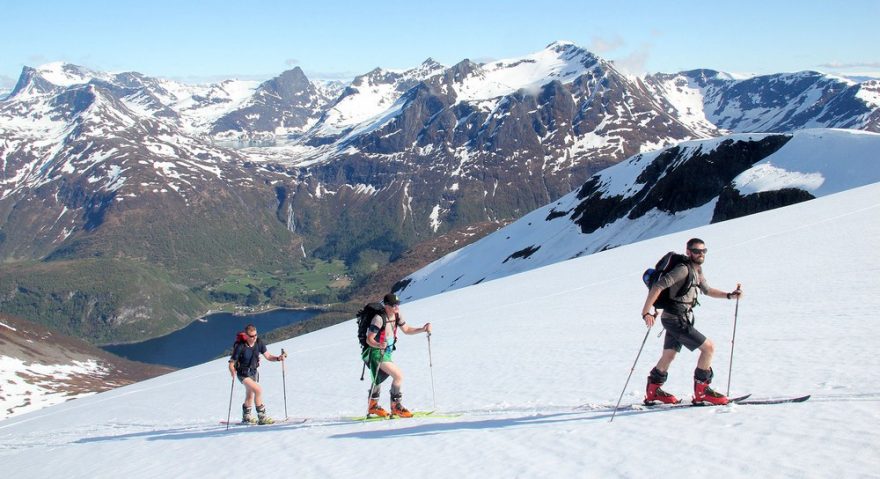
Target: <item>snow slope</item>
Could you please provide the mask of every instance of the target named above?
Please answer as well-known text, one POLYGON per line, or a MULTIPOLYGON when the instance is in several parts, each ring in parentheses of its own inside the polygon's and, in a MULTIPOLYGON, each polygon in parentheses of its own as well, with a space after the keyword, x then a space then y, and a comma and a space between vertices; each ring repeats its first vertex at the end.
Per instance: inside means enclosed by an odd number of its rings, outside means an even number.
MULTIPOLYGON (((412 410, 432 410, 432 371, 437 410, 462 412, 461 417, 353 423, 338 418, 363 413, 367 384, 358 380, 360 370, 353 321, 269 346, 275 354, 283 347, 290 353, 285 379, 277 363, 264 363, 261 369, 267 407, 274 416, 284 416, 283 385, 286 381, 288 414, 312 418, 306 423, 224 430, 217 421, 226 417, 231 383, 223 359, 0 422, 0 460, 8 477, 159 477, 239 477, 245 469, 250 475, 308 477, 651 477, 660 473, 670 477, 876 477, 880 460, 880 387, 876 382, 880 359, 872 318, 880 307, 880 255, 876 239, 880 233, 880 184, 873 184, 780 209, 660 237, 404 304, 403 313, 411 324, 434 323, 431 369, 424 335, 403 337, 394 359, 406 373, 404 401, 412 410), (690 236, 702 237, 710 248, 705 270, 711 285, 728 290, 741 281, 746 294, 739 307, 731 393, 750 392, 759 397, 814 394, 806 404, 622 411, 611 424, 607 406, 616 402, 643 339, 647 340, 623 403, 640 401, 646 376, 663 347, 656 330, 647 333, 637 314, 646 293, 639 275, 665 251, 682 248, 690 236)), ((705 298, 697 313, 697 326, 716 342, 716 388, 726 390, 735 303, 705 298)), ((684 351, 672 366, 667 389, 687 398, 697 355, 684 351)), ((240 404, 242 388, 235 385, 233 410, 240 404)))
MULTIPOLYGON (((400 293, 403 299, 420 298, 525 271, 557 262, 607 249, 708 224, 712 219, 717 197, 698 207, 672 213, 655 209, 636 219, 625 217, 585 235, 579 226, 565 217, 581 203, 578 189, 552 203, 531 212, 502 229, 466 247, 446 255, 408 277, 410 281, 400 293), (510 258, 510 254, 537 247, 541 248, 524 259, 510 258), (547 221, 559 212, 566 213, 557 219, 547 221)), ((785 188, 798 188, 818 197, 880 181, 880 134, 856 130, 812 129, 791 132, 792 139, 776 152, 737 176, 732 183, 743 196, 754 193, 785 188)), ((645 185, 639 183, 639 177, 665 149, 635 156, 596 174, 604 198, 629 197, 638 193, 645 185)), ((757 141, 769 134, 735 134, 712 139, 683 142, 675 146, 681 150, 684 159, 696 152, 708 153, 726 141, 757 141)))
POLYGON ((572 82, 589 70, 599 65, 598 58, 567 41, 558 41, 550 44, 544 50, 519 58, 499 60, 482 65, 472 74, 468 76, 459 84, 455 86, 457 97, 460 102, 478 102, 482 100, 497 100, 502 97, 510 95, 520 90, 525 90, 536 96, 543 85, 555 80, 564 84, 572 82))
MULTIPOLYGON (((257 81, 231 79, 211 84, 192 85, 166 79, 145 77, 136 73, 110 73, 95 71, 80 66, 59 62, 53 62, 35 68, 36 75, 58 87, 72 87, 78 85, 84 85, 97 80, 120 86, 127 85, 134 78, 150 94, 155 96, 162 104, 178 114, 180 126, 188 134, 198 134, 206 132, 215 121, 225 114, 242 107, 251 98, 261 82, 257 81)), ((126 106, 145 117, 151 117, 157 112, 150 109, 156 106, 140 105, 136 100, 126 101, 126 106)))
POLYGON ((28 321, 0 313, 0 391, 0 420, 68 401, 130 384, 171 371, 170 368, 133 362, 110 354, 84 341, 64 335, 28 321))

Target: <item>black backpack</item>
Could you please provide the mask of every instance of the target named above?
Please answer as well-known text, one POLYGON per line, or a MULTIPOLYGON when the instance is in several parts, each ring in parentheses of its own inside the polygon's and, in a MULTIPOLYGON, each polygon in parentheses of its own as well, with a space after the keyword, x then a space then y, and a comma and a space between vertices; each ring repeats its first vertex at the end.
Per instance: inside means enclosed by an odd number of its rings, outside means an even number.
POLYGON ((383 304, 377 302, 375 303, 368 303, 357 313, 358 335, 359 342, 362 348, 367 348, 366 337, 367 331, 373 319, 376 315, 380 315, 383 319, 382 329, 384 329, 387 319, 383 304))
POLYGON ((680 309, 683 303, 674 299, 683 296, 692 287, 694 278, 694 273, 688 257, 674 252, 669 252, 662 257, 657 263, 654 268, 650 268, 644 271, 642 279, 646 286, 650 289, 662 276, 670 271, 678 265, 683 263, 687 265, 688 270, 688 274, 684 283, 673 297, 668 288, 662 291, 653 305, 656 309, 680 309))

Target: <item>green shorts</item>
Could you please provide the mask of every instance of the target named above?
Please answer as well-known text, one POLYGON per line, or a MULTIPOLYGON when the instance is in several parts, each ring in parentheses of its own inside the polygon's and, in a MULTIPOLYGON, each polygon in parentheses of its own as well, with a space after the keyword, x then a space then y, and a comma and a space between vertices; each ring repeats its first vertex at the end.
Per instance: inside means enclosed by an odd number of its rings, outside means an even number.
POLYGON ((372 379, 374 384, 381 384, 388 376, 385 372, 380 370, 379 367, 380 363, 385 362, 392 362, 392 351, 384 350, 368 347, 362 353, 362 359, 366 365, 370 368, 372 379))

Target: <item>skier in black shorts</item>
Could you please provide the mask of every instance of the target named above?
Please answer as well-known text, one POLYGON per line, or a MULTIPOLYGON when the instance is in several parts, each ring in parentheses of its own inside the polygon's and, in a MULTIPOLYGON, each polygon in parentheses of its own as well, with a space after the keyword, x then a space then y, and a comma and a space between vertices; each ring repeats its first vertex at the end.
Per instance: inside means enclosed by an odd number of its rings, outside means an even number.
POLYGON ((678 291, 680 296, 671 298, 675 307, 665 309, 660 317, 661 322, 666 331, 664 342, 664 349, 660 359, 649 375, 646 390, 645 404, 674 403, 680 402, 675 396, 664 391, 660 388, 666 381, 669 367, 683 345, 690 350, 700 349, 700 354, 694 374, 694 404, 704 404, 723 405, 728 403, 728 398, 708 387, 714 375, 711 365, 715 344, 694 327, 693 307, 698 304, 698 291, 710 297, 730 299, 743 296, 740 287, 729 293, 710 287, 702 273, 702 265, 708 250, 701 239, 693 238, 688 241, 686 253, 689 261, 679 264, 658 280, 650 290, 642 310, 642 317, 648 327, 652 327, 657 317, 657 312, 651 313, 650 310, 662 292, 667 289, 671 292, 678 291), (689 281, 690 286, 683 292, 679 291, 689 281))
POLYGON ((243 340, 235 344, 228 363, 230 374, 235 377, 245 386, 246 392, 245 401, 242 406, 242 423, 273 424, 274 420, 266 414, 266 410, 262 398, 262 388, 259 383, 259 356, 261 355, 269 361, 282 361, 286 356, 286 352, 276 356, 269 353, 264 343, 258 337, 256 328, 252 323, 245 327, 243 340), (257 418, 253 418, 251 411, 252 404, 256 406, 257 418))

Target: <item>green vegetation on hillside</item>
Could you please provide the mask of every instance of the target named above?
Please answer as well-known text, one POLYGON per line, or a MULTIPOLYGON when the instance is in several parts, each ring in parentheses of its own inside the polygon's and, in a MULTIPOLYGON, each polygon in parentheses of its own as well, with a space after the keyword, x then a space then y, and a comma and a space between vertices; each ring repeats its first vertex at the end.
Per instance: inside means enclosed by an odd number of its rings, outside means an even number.
POLYGON ((166 272, 153 266, 129 260, 105 258, 89 258, 66 261, 5 263, 0 271, 0 311, 36 321, 62 333, 86 339, 96 344, 136 340, 164 334, 184 326, 207 309, 208 303, 202 295, 177 281, 166 272))
POLYGON ((233 303, 251 306, 266 303, 278 306, 292 306, 337 303, 352 283, 348 276, 348 270, 342 261, 303 260, 301 268, 271 272, 235 270, 222 279, 214 282, 205 288, 210 299, 219 303, 233 303))
POLYGON ((85 259, 42 262, 34 261, 4 264, 0 272, 0 312, 34 320, 64 334, 82 338, 96 344, 138 341, 162 335, 183 327, 209 310, 234 310, 237 306, 257 307, 264 306, 297 307, 333 304, 343 301, 352 283, 348 270, 343 261, 303 260, 293 263, 286 269, 273 272, 235 269, 225 276, 204 286, 190 287, 161 268, 132 260, 115 258, 89 258, 85 259))
POLYGON ((264 214, 241 218, 241 213, 218 207, 217 211, 208 209, 197 215, 193 212, 182 215, 158 211, 140 212, 127 212, 126 227, 103 227, 98 234, 85 235, 72 239, 46 257, 46 261, 69 260, 92 257, 124 257, 155 265, 179 277, 191 286, 201 285, 224 276, 232 269, 269 271, 291 262, 291 256, 299 250, 297 240, 274 217, 264 214))

